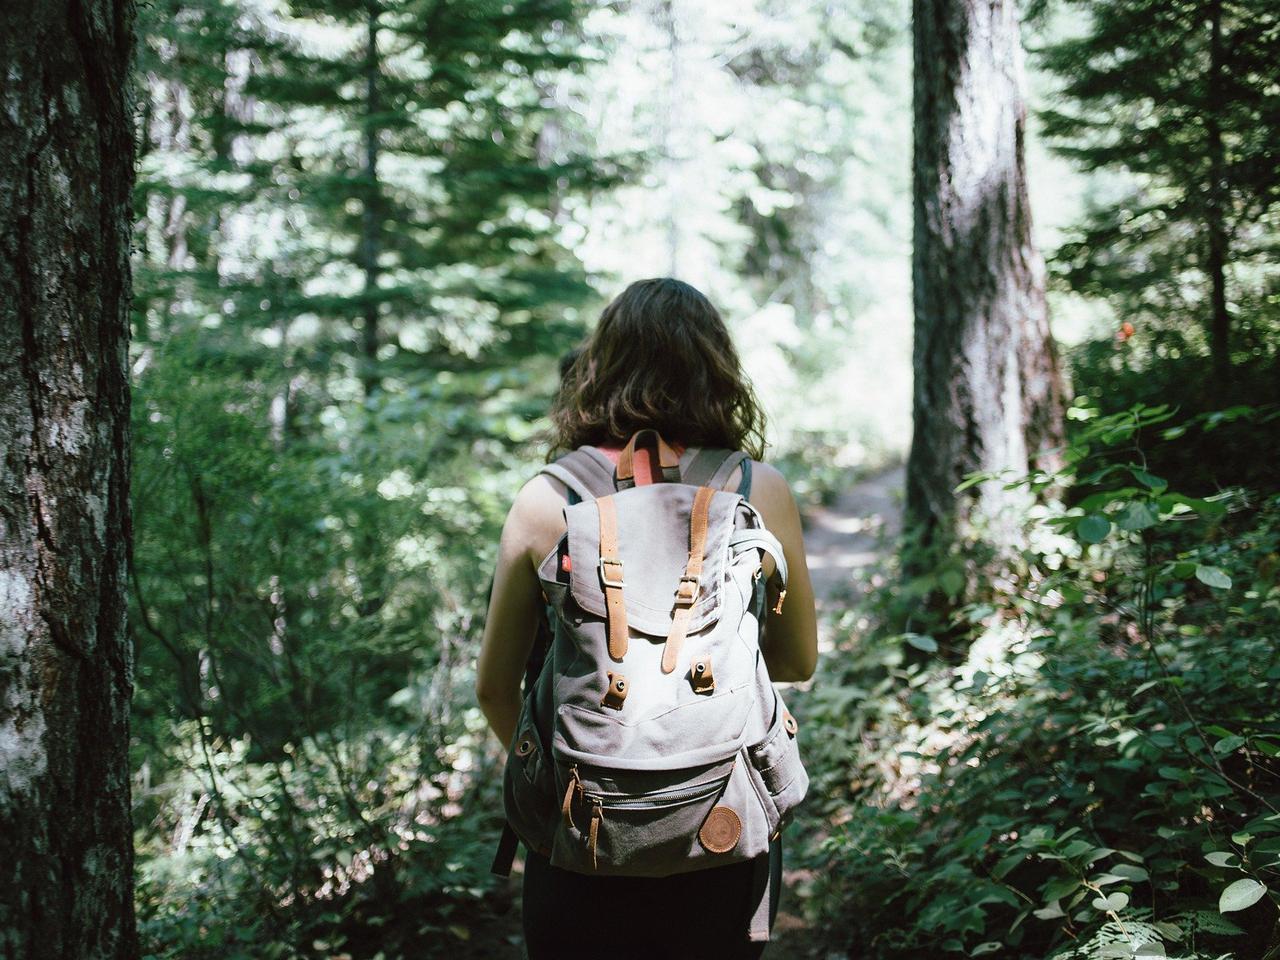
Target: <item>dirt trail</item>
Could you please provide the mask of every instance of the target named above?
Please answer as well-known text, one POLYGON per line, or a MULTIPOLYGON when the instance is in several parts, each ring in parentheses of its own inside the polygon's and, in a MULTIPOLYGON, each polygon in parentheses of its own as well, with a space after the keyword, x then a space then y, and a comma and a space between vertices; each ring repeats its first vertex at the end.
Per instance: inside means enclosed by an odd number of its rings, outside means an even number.
POLYGON ((847 603, 861 593, 860 574, 878 562, 885 544, 885 537, 892 538, 901 528, 901 493, 904 482, 904 470, 900 465, 875 474, 854 485, 835 499, 831 505, 810 510, 805 519, 805 539, 807 556, 821 613, 830 613, 836 605, 847 603))
MULTIPOLYGON (((834 645, 833 625, 839 613, 856 603, 865 589, 862 580, 875 568, 901 528, 904 470, 901 466, 883 470, 848 488, 829 505, 807 511, 803 521, 806 554, 816 594, 819 617, 819 647, 828 652, 834 645)), ((811 936, 800 899, 809 870, 785 868, 783 901, 775 924, 773 940, 765 954, 768 960, 814 960, 821 956, 820 938, 811 936)), ((797 691, 789 695, 803 711, 803 692, 797 691)))

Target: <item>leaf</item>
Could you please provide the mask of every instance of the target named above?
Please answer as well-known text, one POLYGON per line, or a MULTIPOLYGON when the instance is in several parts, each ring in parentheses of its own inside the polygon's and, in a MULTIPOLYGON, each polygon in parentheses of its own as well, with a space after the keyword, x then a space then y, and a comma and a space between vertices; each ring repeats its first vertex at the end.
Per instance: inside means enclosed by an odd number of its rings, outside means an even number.
POLYGON ((1230 577, 1218 567, 1202 565, 1197 565, 1195 573, 1197 579, 1209 586, 1220 589, 1228 589, 1233 585, 1230 577))
POLYGON ((1106 517, 1099 514, 1090 514, 1081 519, 1076 528, 1077 535, 1082 542, 1093 544, 1099 543, 1105 539, 1111 528, 1111 523, 1106 517))
POLYGON ((1135 957, 1166 957, 1166 952, 1164 946, 1158 942, 1152 942, 1138 946, 1133 955, 1135 957))
POLYGON ((1094 908, 1103 911, 1117 912, 1129 904, 1129 896, 1122 892, 1115 892, 1105 897, 1097 897, 1090 903, 1094 908))
POLYGON ((1221 895, 1219 903, 1219 912, 1224 913, 1238 911, 1246 909, 1261 899, 1268 889, 1265 885, 1251 878, 1246 878, 1237 881, 1228 886, 1221 895))
POLYGON ((1149 874, 1147 870, 1142 867, 1130 864, 1118 864, 1111 868, 1111 873, 1132 882, 1146 882, 1149 878, 1149 874))
POLYGON ((1170 494, 1166 493, 1159 498, 1160 509, 1164 512, 1176 513, 1190 511, 1196 512, 1203 517, 1218 517, 1226 512, 1226 506, 1219 501, 1214 501, 1177 494, 1170 494))
POLYGON ((959 493, 979 484, 999 478, 999 474, 994 472, 975 472, 967 475, 963 481, 954 488, 953 493, 959 493))
POLYGON ((965 579, 962 572, 951 567, 939 574, 939 583, 943 591, 950 597, 956 597, 962 592, 965 583, 965 579))
POLYGON ((1138 501, 1133 501, 1126 504, 1116 517, 1116 524, 1120 529, 1131 532, 1149 528, 1159 522, 1158 514, 1149 503, 1138 501))
POLYGON ((1220 739, 1214 744, 1213 749, 1214 753, 1219 756, 1224 756, 1233 752, 1246 742, 1246 738, 1236 735, 1230 735, 1220 739))
POLYGON ((1046 907, 1033 911, 1033 915, 1042 920, 1048 920, 1060 918, 1066 916, 1057 899, 1055 899, 1046 907))
POLYGON ((935 653, 938 649, 938 644, 931 636, 913 633, 907 633, 903 635, 903 640, 909 645, 927 653, 935 653))
POLYGON ((1095 886, 1102 887, 1112 884, 1125 881, 1124 878, 1114 873, 1105 873, 1090 879, 1095 886))
POLYGON ((1057 900, 1075 891, 1080 886, 1080 881, 1073 877, 1057 877, 1049 880, 1042 891, 1042 895, 1047 902, 1057 900))
POLYGON ((1130 471, 1136 480, 1158 493, 1166 489, 1169 483, 1164 479, 1139 468, 1130 468, 1130 471))
POLYGON ((999 951, 1003 947, 1003 943, 991 941, 980 944, 971 951, 970 956, 975 957, 999 951))

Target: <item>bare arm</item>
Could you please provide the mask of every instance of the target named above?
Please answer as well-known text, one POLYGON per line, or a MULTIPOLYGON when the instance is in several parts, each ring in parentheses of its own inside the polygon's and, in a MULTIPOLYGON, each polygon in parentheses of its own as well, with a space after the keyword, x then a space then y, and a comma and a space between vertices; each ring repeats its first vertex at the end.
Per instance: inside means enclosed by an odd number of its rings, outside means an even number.
POLYGON ((772 598, 766 620, 763 653, 772 680, 782 682, 803 681, 812 677, 817 663, 817 630, 814 594, 805 554, 799 510, 785 478, 774 467, 758 462, 753 465, 752 504, 759 509, 768 528, 781 542, 788 567, 787 593, 781 614, 774 613, 772 598))
POLYGON ((563 509, 564 497, 547 477, 539 476, 525 484, 517 496, 504 523, 494 581, 477 666, 476 691, 479 704, 494 733, 505 746, 513 741, 521 705, 521 684, 540 616, 541 593, 535 566, 556 543, 564 531, 563 509))

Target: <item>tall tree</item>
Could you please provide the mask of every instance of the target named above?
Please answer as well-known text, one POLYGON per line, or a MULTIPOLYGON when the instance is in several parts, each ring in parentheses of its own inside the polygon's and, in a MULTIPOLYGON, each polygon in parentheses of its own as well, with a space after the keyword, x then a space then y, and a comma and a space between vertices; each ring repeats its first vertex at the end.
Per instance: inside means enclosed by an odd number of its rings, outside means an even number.
POLYGON ((126 627, 126 568, 129 538, 129 386, 127 370, 130 232, 133 149, 128 88, 134 13, 131 0, 15 0, 0 7, 0 55, 7 74, 4 112, 0 122, 0 437, 0 733, 0 955, 27 958, 125 958, 136 956, 128 751, 132 658, 126 627))
POLYGON ((1006 501, 1002 484, 990 480, 959 496, 955 488, 969 472, 1025 471, 1043 449, 1058 443, 1062 435, 1060 384, 1044 294, 1044 267, 1032 237, 1024 158, 1026 119, 1022 82, 1022 54, 1016 5, 1012 0, 915 0, 913 7, 914 50, 913 289, 915 323, 914 368, 914 432, 908 467, 907 508, 927 543, 944 543, 979 513, 994 520, 1006 501))
POLYGON ((1266 330, 1274 327, 1275 252, 1273 214, 1280 199, 1280 122, 1274 78, 1280 51, 1280 8, 1270 0, 1192 0, 1174 5, 1155 0, 1071 0, 1087 29, 1047 47, 1042 62, 1062 79, 1062 99, 1044 114, 1046 130, 1059 150, 1089 170, 1112 169, 1134 175, 1129 190, 1101 199, 1055 259, 1073 289, 1106 295, 1124 319, 1166 335, 1172 350, 1209 351, 1219 390, 1226 382, 1234 357, 1266 351, 1266 330))

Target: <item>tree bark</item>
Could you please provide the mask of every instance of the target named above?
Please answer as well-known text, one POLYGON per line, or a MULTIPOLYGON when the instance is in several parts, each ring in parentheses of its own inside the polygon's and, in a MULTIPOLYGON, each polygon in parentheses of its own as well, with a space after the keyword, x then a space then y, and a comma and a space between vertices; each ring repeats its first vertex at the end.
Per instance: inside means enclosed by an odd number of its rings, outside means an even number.
POLYGON ((998 542, 1016 537, 1009 525, 995 521, 1010 499, 999 482, 984 483, 960 496, 954 490, 967 474, 980 471, 1024 473, 1044 452, 1062 442, 1061 386, 1045 301, 1043 261, 1033 241, 1024 162, 1026 115, 1022 89, 1022 56, 1015 0, 914 0, 914 154, 913 171, 914 431, 907 476, 907 514, 927 544, 949 542, 963 526, 984 514, 997 524, 987 532, 998 542))
POLYGON ((6 74, 0 125, 0 531, 0 956, 38 960, 137 957, 133 899, 128 722, 132 680, 132 650, 126 631, 126 564, 130 536, 128 335, 130 226, 134 149, 128 88, 134 14, 132 0, 6 0, 0 7, 0 54, 6 74))

